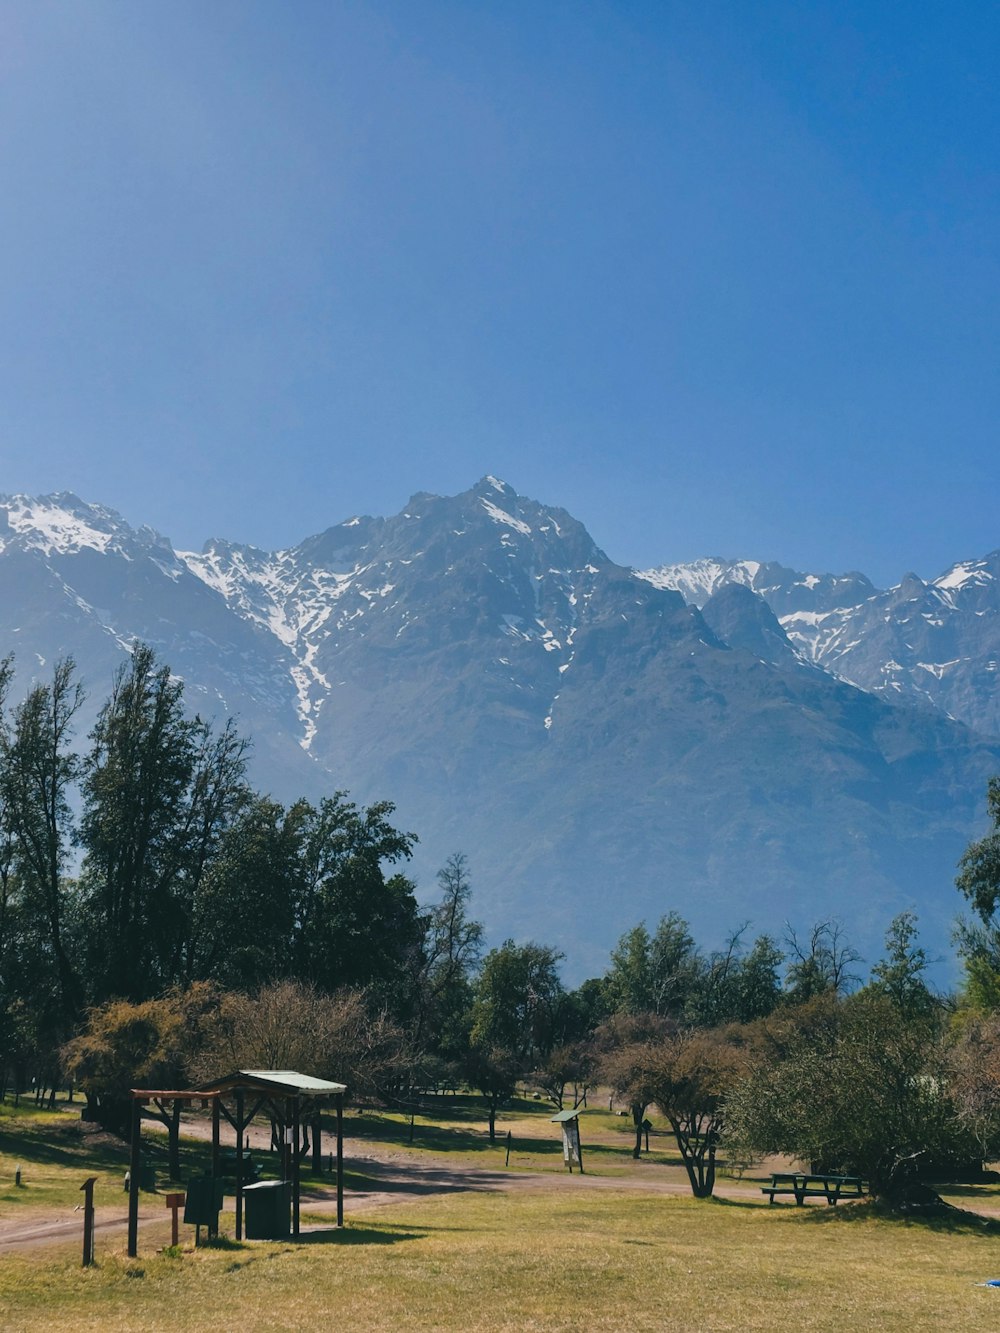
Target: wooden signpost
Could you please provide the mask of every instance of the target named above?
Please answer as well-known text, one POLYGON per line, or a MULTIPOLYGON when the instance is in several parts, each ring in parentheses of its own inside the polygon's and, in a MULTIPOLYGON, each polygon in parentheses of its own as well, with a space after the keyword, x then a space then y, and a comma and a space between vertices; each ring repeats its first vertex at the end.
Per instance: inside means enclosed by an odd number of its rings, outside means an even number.
POLYGON ((185 1194, 180 1192, 166 1194, 165 1198, 166 1208, 172 1212, 171 1227, 171 1246, 177 1247, 179 1240, 178 1211, 185 1205, 185 1194))
POLYGON ((94 1260, 94 1214, 93 1191, 98 1177, 92 1177, 87 1179, 80 1188, 85 1193, 84 1212, 83 1253, 82 1266, 86 1267, 92 1264, 94 1260))

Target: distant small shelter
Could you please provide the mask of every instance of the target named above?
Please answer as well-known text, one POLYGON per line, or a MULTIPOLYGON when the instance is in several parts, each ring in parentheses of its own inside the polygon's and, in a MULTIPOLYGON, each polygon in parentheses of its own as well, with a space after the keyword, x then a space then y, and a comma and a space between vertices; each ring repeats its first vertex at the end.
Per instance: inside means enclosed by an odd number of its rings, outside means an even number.
POLYGON ((322 1163, 320 1109, 332 1101, 336 1111, 336 1162, 337 1226, 343 1226, 343 1101, 346 1085, 287 1070, 238 1070, 191 1090, 130 1090, 133 1104, 129 1188, 128 1255, 137 1255, 138 1211, 141 1168, 141 1124, 143 1104, 155 1103, 162 1112, 169 1105, 191 1105, 197 1103, 212 1110, 211 1179, 222 1181, 221 1125, 223 1117, 235 1132, 234 1168, 236 1204, 236 1240, 243 1239, 244 1188, 250 1186, 245 1135, 249 1124, 264 1110, 280 1129, 282 1180, 290 1184, 292 1236, 300 1235, 300 1180, 303 1125, 311 1122, 313 1159, 316 1168, 322 1163))
POLYGON ((579 1123, 580 1107, 560 1111, 551 1118, 551 1122, 560 1124, 562 1131, 563 1151, 564 1161, 572 1174, 574 1162, 583 1174, 579 1123))

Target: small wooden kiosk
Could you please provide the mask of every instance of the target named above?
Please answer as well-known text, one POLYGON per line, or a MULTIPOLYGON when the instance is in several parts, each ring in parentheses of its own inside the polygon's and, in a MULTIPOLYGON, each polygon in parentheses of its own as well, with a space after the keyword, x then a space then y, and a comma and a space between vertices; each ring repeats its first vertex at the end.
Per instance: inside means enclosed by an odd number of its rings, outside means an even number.
POLYGON ((346 1085, 287 1070, 238 1070, 196 1089, 168 1091, 133 1089, 129 1200, 128 1255, 133 1257, 137 1254, 142 1106, 154 1101, 162 1111, 168 1103, 186 1105, 196 1102, 212 1108, 212 1179, 221 1180, 221 1123, 223 1116, 235 1132, 236 1240, 243 1239, 244 1187, 250 1183, 245 1166, 245 1132, 255 1116, 265 1109, 280 1127, 282 1179, 291 1185, 291 1234, 297 1238, 300 1228, 300 1190, 301 1134, 306 1106, 312 1114, 314 1162, 321 1160, 318 1111, 324 1101, 333 1101, 336 1109, 336 1158, 337 1226, 343 1226, 343 1097, 346 1085))
POLYGON ((564 1161, 572 1174, 574 1161, 582 1175, 583 1171, 579 1124, 580 1107, 560 1111, 551 1118, 551 1122, 560 1124, 562 1129, 564 1161))

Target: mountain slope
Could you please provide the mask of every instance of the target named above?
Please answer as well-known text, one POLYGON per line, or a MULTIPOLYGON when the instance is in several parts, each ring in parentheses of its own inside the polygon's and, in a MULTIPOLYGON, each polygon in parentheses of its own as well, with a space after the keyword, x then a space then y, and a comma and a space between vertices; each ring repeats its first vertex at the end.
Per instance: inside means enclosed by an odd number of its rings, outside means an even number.
POLYGON ((893 588, 878 591, 863 575, 806 575, 779 565, 744 561, 709 560, 663 567, 643 573, 655 586, 679 590, 692 605, 702 606, 716 591, 734 586, 750 588, 772 609, 791 642, 805 659, 870 692, 938 711, 988 735, 1000 736, 1000 550, 979 559, 960 562, 926 584, 912 572, 893 588))
POLYGON ((861 948, 872 951, 894 912, 915 904, 930 928, 943 932, 957 905, 951 884, 956 858, 978 827, 986 779, 1000 768, 1000 748, 936 712, 896 706, 818 669, 788 627, 791 615, 831 615, 839 598, 865 607, 877 594, 861 576, 825 581, 746 561, 738 578, 703 572, 704 615, 674 589, 615 564, 567 512, 520 496, 503 482, 488 477, 459 497, 417 496, 391 518, 353 518, 280 553, 214 540, 200 553, 174 553, 165 539, 69 496, 0 501, 0 633, 26 667, 73 650, 99 698, 133 636, 146 639, 184 676, 196 707, 237 714, 255 737, 256 782, 284 799, 347 787, 358 800, 392 799, 401 824, 422 837, 415 869, 427 890, 446 855, 460 848, 470 855, 478 909, 494 935, 538 936, 567 950, 571 974, 602 968, 615 937, 634 922, 677 908, 705 940, 716 941, 746 918, 774 931, 838 913, 861 948))

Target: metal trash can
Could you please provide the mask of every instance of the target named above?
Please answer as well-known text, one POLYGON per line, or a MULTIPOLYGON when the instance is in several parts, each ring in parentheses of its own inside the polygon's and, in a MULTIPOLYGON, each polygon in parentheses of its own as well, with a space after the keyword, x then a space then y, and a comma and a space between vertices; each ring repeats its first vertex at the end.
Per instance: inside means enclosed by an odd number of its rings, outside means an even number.
POLYGON ((219 1214, 223 1204, 223 1182, 208 1175, 189 1180, 187 1189, 183 1221, 187 1224, 217 1227, 219 1214))
POLYGON ((290 1236, 291 1194, 291 1183, 282 1181, 263 1181, 243 1187, 245 1213, 245 1235, 247 1239, 286 1239, 290 1236))

